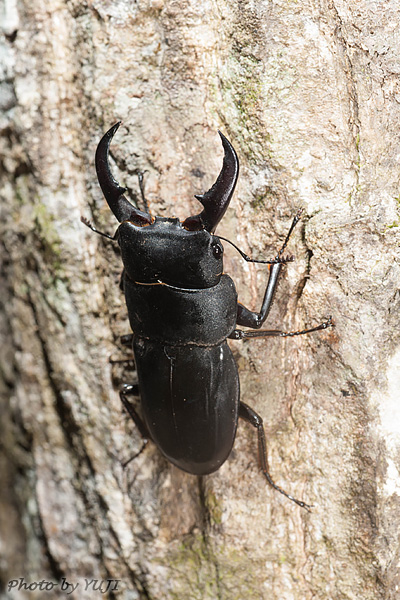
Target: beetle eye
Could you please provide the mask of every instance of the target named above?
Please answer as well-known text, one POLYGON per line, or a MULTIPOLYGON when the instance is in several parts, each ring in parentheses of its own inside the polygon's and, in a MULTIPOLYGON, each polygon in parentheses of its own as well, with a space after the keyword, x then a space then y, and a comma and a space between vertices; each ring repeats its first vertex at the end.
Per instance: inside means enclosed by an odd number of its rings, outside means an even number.
POLYGON ((215 241, 212 245, 212 249, 214 257, 218 259, 219 258, 222 256, 223 252, 223 246, 220 244, 216 242, 215 241))

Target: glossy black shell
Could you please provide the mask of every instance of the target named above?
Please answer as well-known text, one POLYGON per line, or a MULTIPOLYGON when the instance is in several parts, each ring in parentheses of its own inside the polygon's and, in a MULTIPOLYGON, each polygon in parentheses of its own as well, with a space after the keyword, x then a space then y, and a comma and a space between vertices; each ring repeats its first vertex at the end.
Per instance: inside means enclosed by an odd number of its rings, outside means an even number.
MULTIPOLYGON (((236 326, 237 296, 233 281, 229 276, 218 273, 216 284, 205 288, 181 288, 163 283, 140 283, 132 281, 128 273, 129 262, 125 261, 124 289, 131 327, 135 336, 133 346, 138 375, 143 417, 153 440, 165 456, 178 467, 193 474, 201 475, 213 472, 219 468, 230 454, 236 433, 239 404, 239 381, 236 364, 225 339, 236 326)), ((205 231, 201 233, 210 239, 203 246, 207 253, 215 237, 205 231)), ((198 263, 208 262, 198 254, 198 263)), ((148 228, 138 228, 137 235, 148 228)), ((141 241, 135 255, 140 255, 141 241)))
POLYGON ((219 282, 223 268, 223 247, 217 236, 213 236, 205 230, 195 231, 189 231, 185 229, 177 218, 169 218, 155 217, 154 222, 145 226, 139 227, 128 221, 121 222, 118 232, 118 236, 125 270, 131 280, 143 283, 154 283, 161 282, 182 288, 192 288, 196 289, 212 287, 219 282))
POLYGON ((223 273, 223 247, 219 238, 213 234, 228 206, 238 179, 239 165, 236 153, 228 140, 220 133, 224 154, 222 169, 213 186, 204 194, 196 196, 203 206, 202 212, 181 222, 176 218, 155 217, 136 208, 124 195, 124 190, 113 177, 109 164, 109 146, 119 126, 118 122, 102 138, 97 148, 95 161, 99 182, 109 206, 120 223, 116 237, 120 245, 124 268, 123 285, 133 337, 133 346, 138 374, 143 418, 153 441, 170 461, 185 471, 199 475, 210 473, 219 468, 229 455, 235 438, 239 408, 239 382, 236 364, 225 340, 235 328, 237 315, 237 294, 232 280, 223 273))
POLYGON ((236 434, 239 404, 239 382, 236 365, 232 353, 225 341, 217 346, 199 347, 194 345, 186 346, 172 346, 135 337, 133 346, 139 379, 143 416, 153 440, 162 452, 173 464, 190 473, 198 475, 208 474, 218 469, 230 454, 236 434))

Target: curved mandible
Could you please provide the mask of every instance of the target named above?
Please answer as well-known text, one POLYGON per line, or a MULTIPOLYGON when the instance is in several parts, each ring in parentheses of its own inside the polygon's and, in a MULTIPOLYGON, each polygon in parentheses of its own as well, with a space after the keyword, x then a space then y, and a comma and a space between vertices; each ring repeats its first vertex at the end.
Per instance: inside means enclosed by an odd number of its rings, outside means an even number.
POLYGON ((205 229, 211 233, 214 232, 218 224, 224 215, 231 199, 236 185, 239 173, 239 161, 236 153, 233 147, 225 136, 218 130, 224 150, 223 166, 217 179, 211 188, 205 194, 194 196, 203 204, 204 210, 197 215, 189 217, 183 222, 183 226, 187 229, 192 230, 205 229))
POLYGON ((139 225, 147 224, 151 223, 151 218, 149 214, 141 211, 131 204, 123 194, 127 189, 120 186, 113 176, 110 169, 108 157, 110 144, 113 137, 120 125, 120 121, 107 131, 98 144, 95 157, 95 163, 98 180, 103 193, 110 208, 120 223, 121 221, 129 220, 139 225))

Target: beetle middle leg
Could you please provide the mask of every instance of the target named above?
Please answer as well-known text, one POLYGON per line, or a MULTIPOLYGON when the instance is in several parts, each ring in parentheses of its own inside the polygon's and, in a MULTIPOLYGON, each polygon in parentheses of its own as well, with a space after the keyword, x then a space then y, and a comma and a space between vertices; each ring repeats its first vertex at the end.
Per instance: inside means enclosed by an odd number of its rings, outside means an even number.
MULTIPOLYGON (((129 364, 134 365, 134 357, 132 356, 128 358, 116 359, 109 358, 109 363, 112 364, 129 364)), ((120 337, 120 341, 122 345, 131 349, 132 349, 133 335, 134 334, 127 334, 120 337)), ((139 393, 137 389, 137 391, 131 393, 134 394, 138 395, 139 393)))
POLYGON ((229 338, 237 340, 241 340, 246 338, 263 337, 292 337, 326 329, 326 328, 335 326, 334 325, 331 315, 326 321, 319 325, 312 328, 299 331, 291 332, 287 332, 279 330, 262 330, 252 331, 234 330, 229 336, 229 338))
POLYGON ((120 392, 120 398, 127 412, 134 422, 142 438, 143 442, 141 449, 138 452, 123 463, 123 467, 125 467, 133 460, 141 454, 147 445, 149 440, 151 440, 151 436, 146 425, 141 417, 140 417, 132 403, 128 400, 127 396, 132 395, 139 395, 139 388, 137 384, 124 384, 120 392))
POLYGON ((293 497, 276 484, 271 477, 268 466, 267 449, 265 434, 262 418, 252 409, 244 403, 240 401, 239 416, 240 417, 257 429, 259 460, 262 472, 270 485, 276 490, 301 507, 306 509, 308 512, 313 506, 293 497))

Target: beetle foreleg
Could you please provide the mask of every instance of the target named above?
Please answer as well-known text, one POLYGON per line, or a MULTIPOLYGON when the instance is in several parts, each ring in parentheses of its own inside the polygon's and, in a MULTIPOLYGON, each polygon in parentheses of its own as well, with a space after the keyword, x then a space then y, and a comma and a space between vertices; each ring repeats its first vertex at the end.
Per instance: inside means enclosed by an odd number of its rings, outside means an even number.
POLYGON ((293 220, 288 233, 285 239, 284 243, 278 253, 276 259, 278 259, 282 256, 283 252, 287 246, 288 243, 291 235, 295 227, 299 221, 303 212, 304 208, 302 208, 298 210, 298 211, 293 219, 293 220))
POLYGON ((129 415, 134 422, 143 440, 143 444, 140 450, 133 456, 123 463, 124 467, 135 458, 141 454, 147 445, 149 440, 151 440, 151 436, 146 425, 141 417, 140 417, 135 408, 127 398, 128 395, 138 395, 139 391, 139 388, 137 384, 124 384, 120 392, 120 398, 123 404, 129 415))
POLYGON ((312 505, 309 505, 302 501, 298 500, 286 492, 273 481, 269 473, 266 441, 262 418, 252 409, 244 403, 240 401, 239 416, 240 417, 257 429, 258 441, 258 446, 259 460, 262 472, 270 485, 275 489, 301 507, 310 512, 312 505))
POLYGON ((146 213, 150 213, 149 207, 144 191, 144 184, 143 180, 144 172, 140 171, 137 172, 139 186, 141 195, 141 197, 146 213))
POLYGON ((275 263, 271 264, 270 268, 269 277, 260 312, 251 311, 239 303, 237 309, 237 324, 243 326, 249 327, 257 329, 261 327, 268 315, 273 302, 274 297, 281 272, 283 264, 291 260, 290 258, 285 259, 281 258, 287 245, 291 235, 296 225, 299 221, 303 211, 301 208, 296 214, 292 222, 291 226, 282 246, 275 257, 275 263))
POLYGON ((261 327, 268 315, 273 301, 279 278, 282 268, 282 263, 271 264, 268 282, 260 312, 251 311, 238 302, 237 309, 237 324, 243 326, 249 327, 257 329, 261 327))

